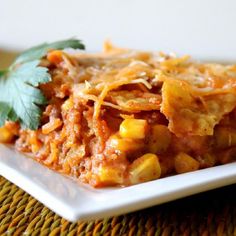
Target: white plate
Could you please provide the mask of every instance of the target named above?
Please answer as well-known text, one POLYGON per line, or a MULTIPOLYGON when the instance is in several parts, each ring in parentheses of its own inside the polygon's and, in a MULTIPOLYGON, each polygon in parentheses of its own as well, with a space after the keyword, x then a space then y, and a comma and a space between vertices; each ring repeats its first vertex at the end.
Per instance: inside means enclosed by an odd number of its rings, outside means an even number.
POLYGON ((236 183, 236 163, 232 163, 184 174, 169 177, 129 187, 123 188, 114 188, 94 189, 86 185, 78 184, 77 182, 52 171, 11 148, 0 144, 0 174, 23 189, 59 215, 71 221, 75 221, 79 219, 91 219, 107 217, 121 214, 137 210, 176 199, 193 194, 204 191, 231 184, 236 183))

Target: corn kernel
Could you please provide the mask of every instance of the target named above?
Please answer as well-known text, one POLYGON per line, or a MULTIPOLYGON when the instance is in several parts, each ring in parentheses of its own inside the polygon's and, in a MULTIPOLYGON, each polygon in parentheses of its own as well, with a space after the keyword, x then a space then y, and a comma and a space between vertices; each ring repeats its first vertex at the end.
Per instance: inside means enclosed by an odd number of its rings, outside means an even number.
POLYGON ((129 170, 130 178, 130 182, 133 184, 144 182, 156 179, 160 177, 161 175, 161 169, 160 164, 158 158, 155 154, 147 153, 134 161, 131 165, 129 170))
POLYGON ((0 127, 0 142, 3 143, 9 143, 13 141, 14 135, 14 134, 10 132, 10 130, 3 126, 4 127, 0 127))
POLYGON ((142 148, 144 145, 144 143, 139 140, 136 140, 128 138, 122 138, 117 135, 112 135, 109 140, 109 144, 108 145, 113 148, 122 152, 133 151, 142 148))
POLYGON ((197 170, 198 170, 200 166, 199 162, 192 157, 185 153, 181 152, 175 158, 175 169, 177 173, 183 173, 192 171, 197 170))
POLYGON ((151 129, 151 133, 148 145, 149 147, 149 151, 152 153, 161 153, 165 151, 168 147, 171 141, 171 134, 167 126, 163 125, 154 125, 151 129))
POLYGON ((120 133, 121 137, 126 138, 141 139, 145 138, 145 135, 147 127, 147 121, 142 119, 126 119, 121 123, 120 128, 120 133))
POLYGON ((99 170, 98 174, 101 185, 121 184, 123 183, 123 176, 122 171, 113 167, 101 167, 99 170))

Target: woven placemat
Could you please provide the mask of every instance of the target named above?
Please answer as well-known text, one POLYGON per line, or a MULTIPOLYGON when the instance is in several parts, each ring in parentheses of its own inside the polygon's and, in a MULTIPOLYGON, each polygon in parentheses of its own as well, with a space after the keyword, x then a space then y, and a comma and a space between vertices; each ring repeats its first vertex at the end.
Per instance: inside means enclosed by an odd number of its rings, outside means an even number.
POLYGON ((60 217, 21 189, 4 178, 0 176, 0 235, 70 235, 68 236, 77 235, 122 235, 133 236, 131 235, 166 236, 173 235, 177 236, 182 235, 186 236, 191 235, 195 236, 200 235, 206 236, 215 235, 220 235, 236 236, 236 185, 229 186, 172 202, 121 216, 88 222, 80 221, 72 223, 60 217))

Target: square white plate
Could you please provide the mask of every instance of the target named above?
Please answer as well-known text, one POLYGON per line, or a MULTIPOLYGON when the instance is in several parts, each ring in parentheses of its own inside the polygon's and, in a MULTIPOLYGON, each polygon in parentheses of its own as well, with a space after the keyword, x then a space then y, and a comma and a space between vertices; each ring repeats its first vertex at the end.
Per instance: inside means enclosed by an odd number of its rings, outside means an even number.
POLYGON ((233 163, 179 175, 169 177, 129 187, 123 188, 113 188, 95 189, 85 185, 79 184, 73 180, 59 174, 41 165, 32 159, 25 156, 19 153, 12 148, 0 144, 0 174, 23 189, 59 215, 71 221, 75 221, 79 219, 91 219, 107 217, 121 214, 137 210, 176 199, 193 194, 230 184, 236 183, 236 163, 233 163))

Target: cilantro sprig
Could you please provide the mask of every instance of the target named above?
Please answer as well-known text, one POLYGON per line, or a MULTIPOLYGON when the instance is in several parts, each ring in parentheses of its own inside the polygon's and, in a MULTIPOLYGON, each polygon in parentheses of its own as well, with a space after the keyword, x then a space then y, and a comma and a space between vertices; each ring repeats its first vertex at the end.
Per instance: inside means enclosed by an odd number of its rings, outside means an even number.
POLYGON ((31 61, 39 59, 45 56, 49 50, 54 49, 58 49, 58 50, 67 48, 80 49, 85 49, 85 47, 80 40, 74 39, 69 39, 67 40, 59 41, 48 44, 49 43, 44 43, 40 45, 33 47, 25 51, 20 55, 17 57, 13 65, 21 63, 20 64, 31 61))
POLYGON ((0 126, 4 125, 6 120, 14 121, 18 121, 22 128, 35 130, 39 127, 42 110, 42 106, 48 102, 38 87, 40 84, 44 84, 52 80, 47 68, 39 66, 41 58, 45 57, 49 50, 70 48, 77 49, 85 49, 85 47, 80 40, 72 39, 68 40, 60 41, 49 44, 45 43, 27 50, 17 57, 13 64, 8 69, 0 71, 0 126))

